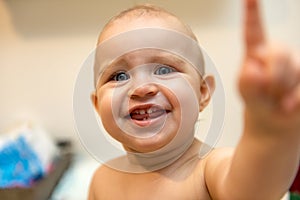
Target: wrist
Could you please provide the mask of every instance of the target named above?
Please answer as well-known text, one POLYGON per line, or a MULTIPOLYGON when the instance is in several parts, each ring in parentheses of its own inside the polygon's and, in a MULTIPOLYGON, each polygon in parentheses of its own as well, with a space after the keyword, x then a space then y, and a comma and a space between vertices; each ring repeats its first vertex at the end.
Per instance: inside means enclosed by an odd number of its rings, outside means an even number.
POLYGON ((293 135, 299 139, 300 135, 300 129, 299 124, 284 118, 284 116, 278 117, 268 114, 261 112, 261 113, 249 110, 250 109, 245 109, 245 114, 244 112, 245 118, 245 132, 250 132, 251 134, 270 135, 273 137, 276 135, 280 136, 281 135, 287 136, 289 135, 293 135))

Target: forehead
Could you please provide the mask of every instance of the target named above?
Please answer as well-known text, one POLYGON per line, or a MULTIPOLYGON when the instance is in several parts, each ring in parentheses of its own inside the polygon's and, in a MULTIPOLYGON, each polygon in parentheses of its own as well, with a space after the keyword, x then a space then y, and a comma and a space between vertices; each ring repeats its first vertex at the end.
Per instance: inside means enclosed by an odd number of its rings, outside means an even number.
POLYGON ((186 35, 192 36, 191 35, 184 25, 175 17, 170 15, 164 14, 162 14, 158 16, 143 16, 139 17, 129 16, 118 19, 112 22, 103 30, 98 39, 98 44, 105 40, 106 40, 120 33, 132 30, 143 28, 161 28, 168 29, 180 32, 186 35))
POLYGON ((132 67, 141 65, 149 63, 157 63, 173 65, 186 65, 187 63, 186 61, 181 58, 181 57, 166 51, 157 49, 139 49, 141 50, 136 50, 129 53, 123 55, 115 60, 112 64, 112 66, 122 63, 122 64, 126 64, 127 66, 132 67))

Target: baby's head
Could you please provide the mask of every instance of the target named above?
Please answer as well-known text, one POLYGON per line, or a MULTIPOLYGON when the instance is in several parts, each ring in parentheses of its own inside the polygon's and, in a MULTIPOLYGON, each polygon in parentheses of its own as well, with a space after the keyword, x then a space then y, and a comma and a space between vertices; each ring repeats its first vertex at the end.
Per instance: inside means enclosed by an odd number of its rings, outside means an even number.
POLYGON ((160 8, 150 5, 141 5, 124 11, 110 20, 104 28, 99 37, 96 56, 108 55, 100 59, 96 57, 95 72, 95 90, 91 98, 96 109, 107 132, 124 146, 127 151, 144 153, 156 151, 172 143, 172 148, 184 141, 192 142, 194 126, 199 113, 207 106, 215 86, 213 76, 204 76, 204 63, 202 54, 197 44, 197 40, 190 28, 174 15, 160 8))
POLYGON ((117 34, 134 29, 149 27, 153 27, 174 30, 182 33, 188 36, 197 41, 196 37, 188 25, 187 25, 181 20, 177 17, 171 13, 159 7, 153 5, 147 4, 143 4, 128 9, 123 11, 109 20, 107 24, 104 27, 98 39, 98 45, 105 40, 117 34))

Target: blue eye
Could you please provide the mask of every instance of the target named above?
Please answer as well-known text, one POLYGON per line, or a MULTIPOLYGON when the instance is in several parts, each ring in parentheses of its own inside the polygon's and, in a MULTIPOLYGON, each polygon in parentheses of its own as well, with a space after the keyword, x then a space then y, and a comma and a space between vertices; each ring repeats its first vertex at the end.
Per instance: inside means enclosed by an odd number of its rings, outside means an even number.
POLYGON ((161 66, 157 68, 154 73, 156 75, 165 75, 176 71, 175 69, 169 66, 165 65, 159 65, 161 66))
POLYGON ((117 72, 112 75, 110 80, 117 81, 125 81, 129 79, 131 77, 125 72, 117 72))

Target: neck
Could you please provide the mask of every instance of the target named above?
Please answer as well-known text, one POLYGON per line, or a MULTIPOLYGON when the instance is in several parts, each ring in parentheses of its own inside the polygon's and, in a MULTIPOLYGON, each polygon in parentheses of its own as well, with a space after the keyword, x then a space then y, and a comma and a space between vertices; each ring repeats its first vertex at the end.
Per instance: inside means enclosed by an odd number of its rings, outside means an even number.
MULTIPOLYGON (((185 154, 192 144, 195 139, 194 136, 194 129, 187 131, 188 128, 183 126, 179 129, 178 133, 172 141, 168 144, 160 149, 152 152, 146 153, 139 153, 127 152, 127 155, 119 157, 110 161, 106 164, 111 167, 119 171, 127 172, 132 173, 143 173, 161 170, 171 165, 185 154)), ((200 152, 198 150, 197 154, 200 152)))
POLYGON ((145 172, 156 171, 164 168, 170 165, 179 159, 190 147, 194 140, 194 138, 193 137, 183 143, 183 144, 178 145, 167 145, 166 147, 156 151, 148 153, 128 153, 127 156, 129 163, 133 166, 139 166, 143 168, 145 172))

